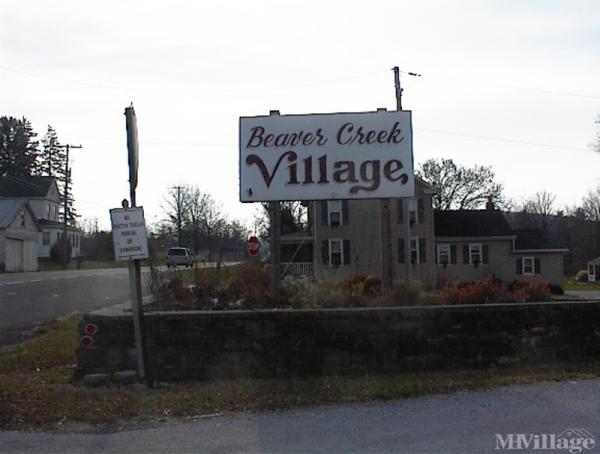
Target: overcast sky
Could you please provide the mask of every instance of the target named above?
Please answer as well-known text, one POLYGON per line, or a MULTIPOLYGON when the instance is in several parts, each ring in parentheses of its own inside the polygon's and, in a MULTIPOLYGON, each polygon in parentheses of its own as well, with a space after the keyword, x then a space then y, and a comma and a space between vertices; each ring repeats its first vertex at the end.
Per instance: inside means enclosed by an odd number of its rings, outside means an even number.
POLYGON ((133 102, 137 113, 140 142, 140 179, 137 203, 144 205, 148 224, 162 218, 163 197, 170 185, 195 184, 215 195, 230 216, 250 221, 256 206, 238 203, 238 117, 261 115, 278 108, 282 114, 369 111, 380 107, 395 108, 392 66, 423 75, 418 79, 402 73, 403 108, 413 110, 414 154, 417 164, 431 158, 451 158, 464 165, 491 165, 507 194, 518 200, 542 190, 554 192, 560 205, 578 203, 585 193, 600 183, 600 155, 591 151, 600 104, 600 1, 555 1, 250 1, 230 2, 150 1, 54 2, 24 0, 4 3, 0 11, 0 114, 29 118, 41 138, 49 123, 56 129, 61 141, 85 146, 72 152, 74 191, 78 212, 85 217, 98 217, 103 226, 109 226, 108 210, 128 195, 124 108, 133 102))

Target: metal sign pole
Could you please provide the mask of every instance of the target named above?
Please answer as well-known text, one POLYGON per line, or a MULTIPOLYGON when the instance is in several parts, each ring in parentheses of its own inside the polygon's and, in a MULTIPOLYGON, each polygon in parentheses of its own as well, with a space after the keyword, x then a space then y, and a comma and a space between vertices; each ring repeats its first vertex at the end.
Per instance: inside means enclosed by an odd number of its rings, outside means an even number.
MULTIPOLYGON (((147 372, 146 368, 147 364, 147 350, 145 345, 144 326, 144 315, 142 299, 142 293, 140 261, 133 259, 128 262, 131 296, 132 310, 134 325, 135 344, 139 378, 146 378, 146 382, 149 387, 152 387, 152 378, 147 372)), ((127 137, 130 192, 131 208, 136 208, 136 191, 138 180, 138 166, 139 160, 137 128, 137 121, 133 105, 125 109, 127 137)))

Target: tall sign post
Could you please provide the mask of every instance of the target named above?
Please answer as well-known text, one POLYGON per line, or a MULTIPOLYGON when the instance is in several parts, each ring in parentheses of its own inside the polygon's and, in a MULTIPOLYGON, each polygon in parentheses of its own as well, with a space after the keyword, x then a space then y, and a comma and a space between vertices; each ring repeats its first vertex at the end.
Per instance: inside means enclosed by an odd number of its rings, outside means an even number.
POLYGON ((278 201, 295 200, 387 199, 414 196, 414 177, 412 143, 412 123, 410 111, 390 111, 380 109, 374 112, 297 115, 281 115, 273 111, 269 116, 240 117, 240 202, 271 202, 271 254, 274 266, 279 255, 278 229, 274 225, 277 221, 278 201))
POLYGON ((140 260, 149 258, 146 232, 142 208, 136 208, 136 190, 138 182, 138 175, 139 159, 137 121, 133 105, 125 109, 128 155, 130 194, 130 209, 125 199, 123 203, 123 210, 111 210, 111 217, 122 215, 122 219, 113 220, 113 238, 115 238, 115 226, 122 226, 123 230, 116 235, 117 237, 126 241, 125 247, 120 247, 115 239, 115 259, 128 260, 129 270, 130 286, 138 371, 139 378, 146 378, 147 384, 151 386, 151 378, 146 370, 147 360, 145 345, 141 279, 140 260), (134 244, 137 240, 140 244, 134 244))

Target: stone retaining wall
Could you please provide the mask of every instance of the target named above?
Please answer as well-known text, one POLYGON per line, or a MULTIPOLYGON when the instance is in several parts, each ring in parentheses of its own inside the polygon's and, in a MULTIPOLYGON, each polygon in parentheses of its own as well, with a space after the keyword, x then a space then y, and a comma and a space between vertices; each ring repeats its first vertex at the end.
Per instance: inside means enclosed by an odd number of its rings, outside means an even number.
MULTIPOLYGON (((294 376, 359 373, 382 373, 413 370, 478 367, 533 360, 562 360, 600 356, 600 303, 579 302, 575 303, 543 303, 496 305, 417 307, 369 309, 149 312, 145 317, 149 362, 154 378, 159 380, 294 376)), ((136 368, 131 315, 106 316, 94 313, 85 315, 79 329, 83 337, 85 324, 94 323, 97 327, 90 346, 77 348, 77 376, 136 368)))

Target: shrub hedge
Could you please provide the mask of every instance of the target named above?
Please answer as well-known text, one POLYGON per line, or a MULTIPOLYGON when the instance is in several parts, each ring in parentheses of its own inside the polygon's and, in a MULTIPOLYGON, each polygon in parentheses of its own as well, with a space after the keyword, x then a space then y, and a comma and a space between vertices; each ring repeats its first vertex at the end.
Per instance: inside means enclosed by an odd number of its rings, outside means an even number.
POLYGON ((308 279, 288 276, 282 281, 280 298, 276 301, 270 294, 270 269, 259 264, 244 264, 219 270, 203 268, 193 270, 193 277, 186 282, 178 272, 152 272, 151 290, 154 296, 154 307, 159 310, 174 309, 200 309, 204 310, 223 309, 266 309, 289 308, 297 309, 324 308, 382 307, 428 304, 461 304, 518 303, 552 300, 552 294, 561 294, 562 288, 544 283, 514 281, 507 283, 491 279, 467 283, 448 282, 441 286, 437 292, 426 292, 421 282, 395 281, 391 291, 383 292, 380 278, 364 273, 348 277, 340 281, 325 279, 314 282, 308 279))

